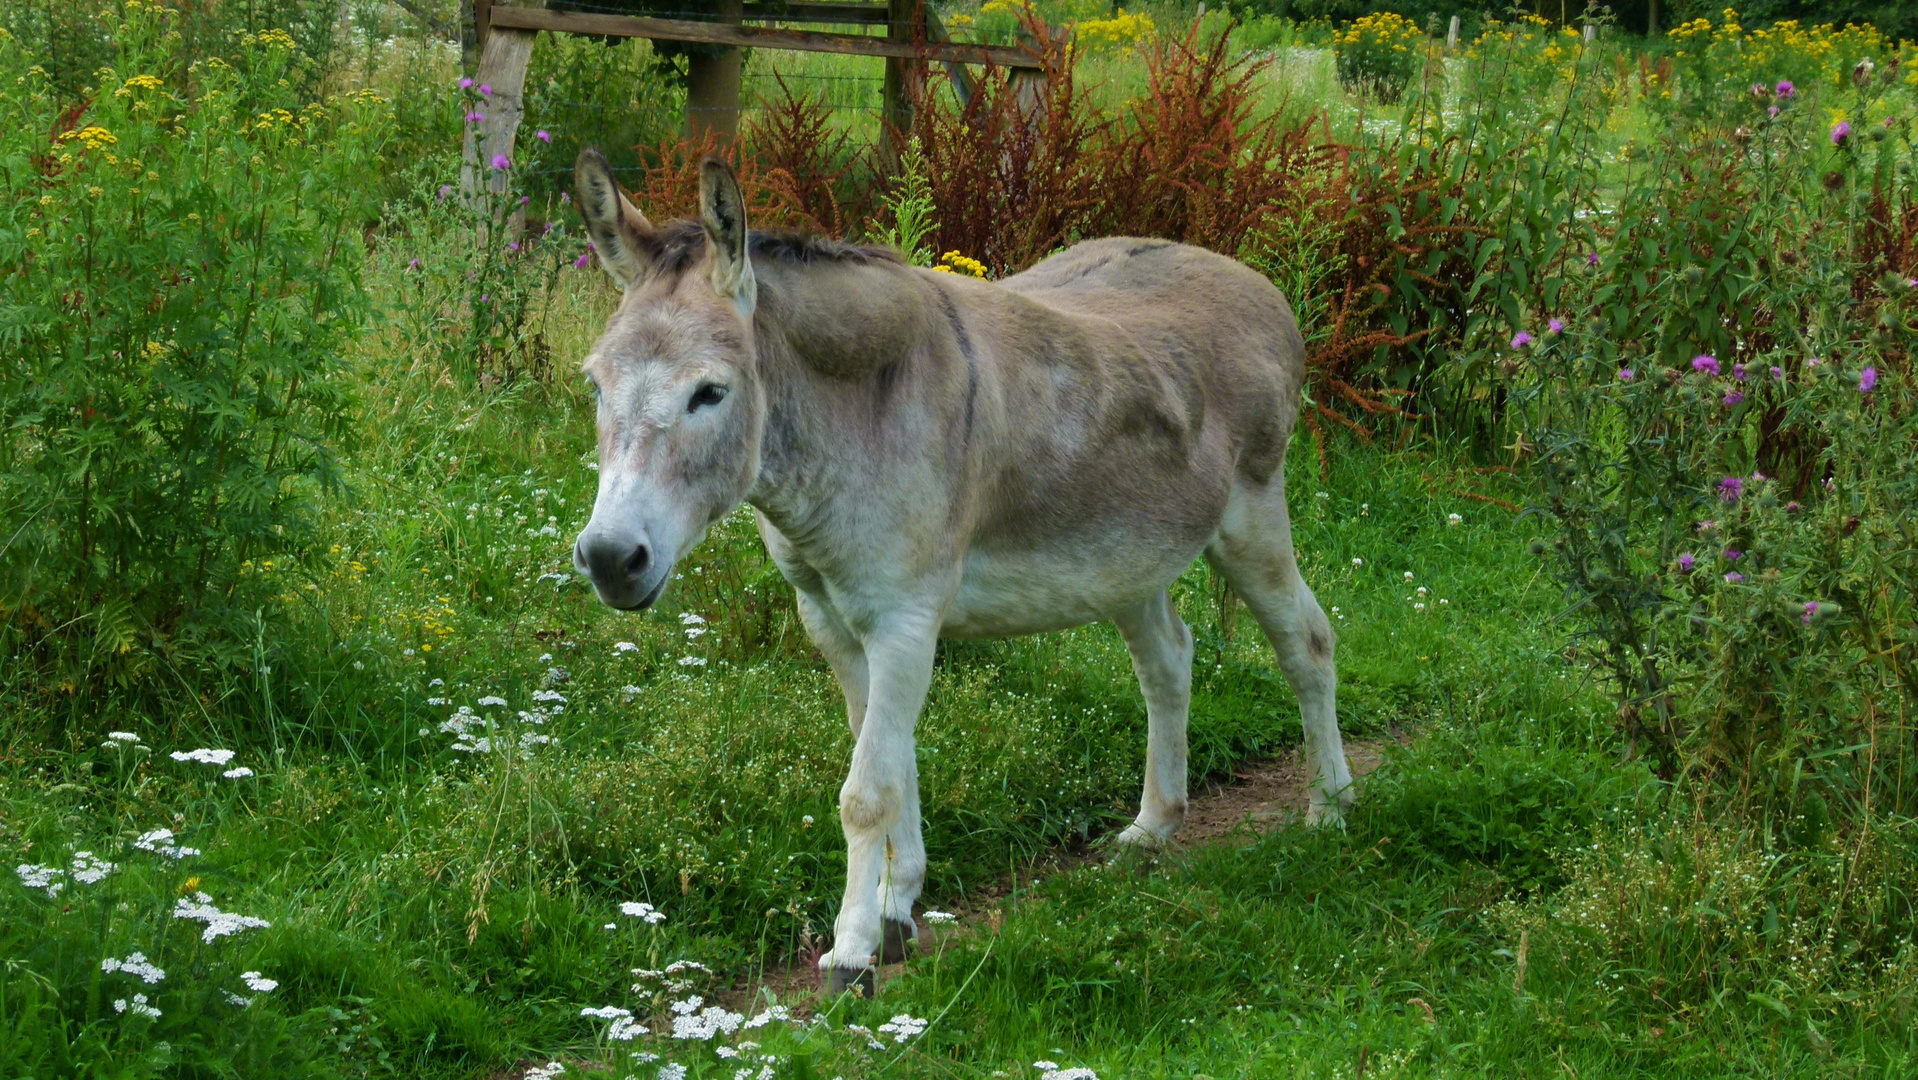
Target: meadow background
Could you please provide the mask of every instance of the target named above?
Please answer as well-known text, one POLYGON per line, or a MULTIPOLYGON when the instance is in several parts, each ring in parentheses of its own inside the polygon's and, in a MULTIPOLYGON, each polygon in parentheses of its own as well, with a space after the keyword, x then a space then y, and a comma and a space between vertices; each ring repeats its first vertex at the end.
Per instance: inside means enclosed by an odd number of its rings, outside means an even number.
MULTIPOLYGON (((1911 353, 1918 302, 1918 50, 1894 5, 1875 28, 1676 8, 1670 33, 1466 10, 1460 48, 1446 52, 1439 10, 950 5, 940 15, 962 37, 1049 40, 1050 88, 1036 116, 993 80, 964 108, 934 79, 901 162, 878 152, 879 61, 754 52, 737 161, 757 222, 897 243, 916 261, 997 277, 1083 235, 1160 234, 1235 254, 1273 277, 1300 311, 1313 376, 1287 475, 1302 566, 1338 629, 1343 729, 1389 747, 1344 832, 1282 828, 1152 860, 1085 861, 1137 801, 1145 709, 1112 628, 943 647, 918 737, 931 870, 927 946, 870 1001, 816 1002, 804 970, 828 933, 844 866, 835 796, 850 749, 840 696, 742 511, 722 522, 645 617, 602 609, 567 558, 595 491, 589 393, 572 371, 616 301, 562 195, 579 146, 600 145, 655 219, 688 212, 699 147, 682 144, 676 62, 639 42, 540 40, 508 197, 473 201, 458 190, 460 131, 487 97, 462 78, 453 4, 285 0, 111 6, 0 3, 0 357, 0 852, 0 1070, 10 1077, 813 1077, 1910 1076, 1918 1071, 1918 735, 1913 726, 1918 487, 1911 353)), ((1192 717, 1194 784, 1297 746, 1296 707, 1250 622, 1200 564, 1173 591, 1199 642, 1192 717)))

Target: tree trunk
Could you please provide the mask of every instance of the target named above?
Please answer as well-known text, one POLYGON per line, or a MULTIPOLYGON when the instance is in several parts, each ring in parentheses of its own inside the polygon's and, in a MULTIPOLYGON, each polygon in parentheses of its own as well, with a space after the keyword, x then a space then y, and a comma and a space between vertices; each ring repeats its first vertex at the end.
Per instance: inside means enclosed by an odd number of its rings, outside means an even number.
POLYGON ((1655 37, 1659 32, 1659 9, 1658 0, 1649 0, 1648 5, 1647 35, 1655 37))
MULTIPOLYGON (((703 55, 698 52, 689 55, 686 136, 692 140, 701 140, 710 132, 718 132, 723 142, 730 142, 737 133, 739 121, 743 57, 740 48, 728 47, 717 50, 717 55, 703 55)), ((718 21, 737 25, 743 20, 743 0, 720 0, 718 21)))

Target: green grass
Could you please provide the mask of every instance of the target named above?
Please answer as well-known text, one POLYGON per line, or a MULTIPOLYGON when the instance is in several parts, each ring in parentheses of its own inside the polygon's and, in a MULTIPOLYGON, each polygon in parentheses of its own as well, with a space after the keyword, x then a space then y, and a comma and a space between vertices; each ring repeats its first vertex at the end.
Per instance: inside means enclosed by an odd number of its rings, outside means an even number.
MULTIPOLYGON (((326 504, 324 557, 254 568, 276 586, 278 612, 243 663, 78 701, 0 666, 0 857, 69 870, 82 849, 118 864, 104 880, 32 889, 22 873, 0 879, 0 1072, 8 1076, 514 1076, 548 1059, 652 1079, 628 1054, 661 1053, 707 1077, 735 1075, 706 1045, 656 1038, 617 1044, 579 1010, 615 1005, 668 1017, 665 996, 635 991, 633 970, 693 959, 715 970, 684 989, 741 1008, 762 977, 799 967, 829 936, 844 864, 835 801, 850 750, 841 697, 742 511, 720 522, 651 614, 605 610, 568 568, 567 549, 594 497, 592 408, 570 371, 610 312, 616 295, 599 274, 564 271, 534 318, 559 374, 500 387, 445 368, 397 327, 445 315, 407 308, 405 245, 393 234, 374 255, 386 329, 361 343, 345 488, 326 504), (220 908, 270 922, 211 942, 172 909, 199 891, 220 908), (445 725, 462 706, 479 718, 465 731, 527 752, 472 754, 445 725), (169 973, 154 985, 100 967, 138 950, 169 973), (177 860, 133 842, 163 826, 202 854, 177 860), (236 752, 219 768, 169 757, 199 746, 236 752), (667 916, 650 928, 618 910, 639 900, 667 916), (139 991, 162 1015, 115 1010, 139 991), (249 993, 241 973, 261 972, 279 987, 249 993)), ((1538 556, 1518 481, 1464 449, 1409 438, 1377 445, 1301 432, 1287 467, 1302 568, 1339 631, 1340 719, 1348 737, 1407 737, 1370 781, 1346 831, 1280 830, 1191 853, 1039 872, 1061 850, 1082 854, 1136 809, 1145 712, 1118 636, 1106 625, 1028 639, 943 645, 918 739, 931 873, 925 904, 970 912, 869 1003, 838 1002, 820 1026, 755 1028, 782 1076, 1037 1076, 1040 1059, 1116 1077, 1465 1076, 1912 1076, 1917 1062, 1918 960, 1908 936, 1918 837, 1891 820, 1844 852, 1808 824, 1725 821, 1622 758, 1610 705, 1538 556), (903 1013, 932 1022, 921 1039, 872 1050, 861 1033, 903 1013)), ((1249 617, 1229 617, 1201 564, 1173 592, 1199 643, 1191 726, 1194 781, 1295 747, 1296 706, 1249 617)), ((639 139, 672 111, 672 95, 624 87, 644 57, 587 43, 554 62, 563 86, 649 113, 614 129, 639 139)), ((1325 54, 1282 53, 1268 75, 1274 100, 1325 105, 1344 126, 1364 111, 1338 89, 1325 54)), ((1087 66, 1110 104, 1142 91, 1137 62, 1107 56, 1087 66)), ((794 76, 878 74, 879 62, 800 54, 776 58, 794 76)), ((877 86, 848 80, 830 92, 858 118, 877 86)), ((397 80, 369 53, 363 77, 397 80)))
MULTIPOLYGON (((521 1060, 600 1058, 581 1008, 631 1002, 629 969, 687 957, 715 967, 722 988, 796 961, 829 935, 843 864, 834 800, 850 748, 837 686, 808 643, 743 511, 719 525, 653 614, 604 610, 576 578, 552 578, 593 497, 588 399, 570 379, 481 393, 369 346, 348 490, 329 517, 335 553, 318 566, 280 567, 294 638, 260 642, 258 666, 205 697, 130 699, 79 721, 15 707, 5 717, 0 843, 15 862, 63 865, 80 848, 121 864, 105 881, 48 898, 14 880, 0 886, 0 1022, 17 1075, 208 1075, 266 1060, 278 1075, 476 1076, 521 1060), (493 736, 547 735, 527 756, 461 754, 437 725, 489 694, 508 700, 493 736), (166 915, 175 896, 194 889, 273 925, 207 945, 166 915), (97 966, 139 949, 169 971, 151 1029, 107 1004, 134 988, 97 966), (231 748, 258 775, 233 781, 167 752, 206 745, 231 748), (135 835, 164 825, 205 854, 179 862, 128 847, 135 835), (241 1013, 218 998, 247 969, 283 984, 241 1013), (543 725, 506 719, 550 688, 567 700, 543 725), (668 920, 650 931, 616 912, 629 899, 657 903, 668 920), (135 731, 153 751, 101 748, 109 729, 135 731)), ((943 648, 919 738, 933 906, 999 907, 998 920, 913 963, 876 1003, 837 1018, 945 1015, 892 1073, 981 1075, 1052 1057, 1112 1075, 1317 1076, 1366 1064, 1367 1075, 1544 1075, 1562 1058, 1581 1075, 1634 1075, 1677 1052, 1691 1076, 1726 1067, 1818 1074, 1837 1047, 1870 1076, 1913 1048, 1887 1018, 1911 1004, 1908 976, 1849 977, 1839 987, 1895 1003, 1857 1017, 1851 1030, 1774 1035, 1775 1013, 1745 998, 1712 1003, 1667 1046, 1567 989, 1513 996, 1513 905, 1539 904, 1567 879, 1559 856, 1592 833, 1662 819, 1660 788, 1637 767, 1618 767, 1600 691, 1553 622, 1560 603, 1513 512, 1461 494, 1513 497, 1510 480, 1440 446, 1393 450, 1336 438, 1324 450, 1302 433, 1287 472, 1304 570, 1339 630, 1340 718, 1348 735, 1417 734, 1375 777, 1348 833, 1282 830, 1251 846, 1069 873, 1033 888, 1027 867, 1045 853, 1099 837, 1131 816, 1140 780, 1145 714, 1122 647, 1110 627, 943 648)), ((1215 587, 1201 564, 1179 581, 1174 598, 1200 643, 1192 715, 1194 779, 1297 744, 1295 705, 1248 617, 1223 626, 1215 587)), ((545 317, 558 356, 577 356, 613 298, 598 276, 568 274, 545 317)), ((840 1029, 774 1039, 827 1075, 875 1075, 889 1059, 840 1029)))

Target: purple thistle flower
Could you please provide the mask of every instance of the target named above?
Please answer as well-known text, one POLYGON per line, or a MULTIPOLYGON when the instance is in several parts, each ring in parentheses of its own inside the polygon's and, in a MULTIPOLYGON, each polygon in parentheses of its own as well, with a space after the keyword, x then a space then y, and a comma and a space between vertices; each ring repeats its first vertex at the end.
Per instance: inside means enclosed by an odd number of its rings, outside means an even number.
POLYGON ((550 133, 543 129, 535 131, 535 137, 545 143, 549 143, 553 140, 550 133))
POLYGON ((490 294, 482 294, 478 301, 481 303, 487 303, 490 299, 490 294))
POLYGON ((420 266, 420 261, 417 257, 410 259, 409 270, 417 270, 420 266))
POLYGON ((1873 390, 1878 379, 1878 374, 1875 367, 1867 366, 1862 371, 1858 387, 1859 392, 1868 394, 1873 390))
POLYGON ((1713 531, 1718 527, 1716 521, 1702 521, 1696 527, 1696 531, 1702 534, 1713 531))
POLYGON ((1789 514, 1795 514, 1801 511, 1801 505, 1796 501, 1791 501, 1787 503, 1785 510, 1789 514))
POLYGON ((590 258, 590 251, 581 254, 573 263, 574 268, 579 269, 583 269, 588 265, 590 258))
POLYGON ((1817 613, 1820 607, 1819 602, 1814 600, 1805 602, 1801 619, 1802 624, 1808 627, 1817 613))
POLYGON ((1784 378, 1784 372, 1781 366, 1771 366, 1770 371, 1774 379, 1781 380, 1784 378))
POLYGON ((1724 552, 1725 559, 1729 562, 1735 562, 1743 557, 1743 553, 1739 550, 1727 548, 1724 552))
POLYGON ((1708 373, 1714 376, 1720 374, 1720 365, 1716 358, 1708 354, 1701 354, 1692 360, 1692 366, 1695 372, 1708 373))
POLYGON ((530 196, 522 196, 520 200, 521 205, 525 206, 530 204, 530 196))
POLYGON ((1789 80, 1780 80, 1775 87, 1775 93, 1780 98, 1788 99, 1794 96, 1795 92, 1795 87, 1789 80))
POLYGON ((1778 115, 1780 110, 1777 106, 1774 105, 1767 108, 1768 116, 1774 118, 1778 115))
POLYGON ((1737 583, 1741 582, 1745 579, 1742 574, 1735 572, 1730 572, 1724 575, 1724 580, 1728 583, 1737 583))
POLYGON ((1687 552, 1680 555, 1678 559, 1678 564, 1681 570, 1688 573, 1692 571, 1695 565, 1695 559, 1692 553, 1687 552))
POLYGON ((476 111, 472 111, 467 114, 466 119, 468 123, 477 123, 482 122, 485 118, 483 113, 476 111))
POLYGON ((1731 407, 1738 405, 1743 401, 1745 396, 1742 392, 1735 390, 1731 390, 1724 395, 1723 402, 1724 406, 1731 407))
POLYGON ((1597 267, 1600 262, 1600 257, 1595 251, 1587 253, 1586 260, 1588 267, 1597 267))
POLYGON ((1555 334, 1563 333, 1564 325, 1563 321, 1557 318, 1552 318, 1548 324, 1548 332, 1555 334))
POLYGON ((473 86, 474 80, 469 77, 464 77, 459 80, 458 85, 461 90, 469 89, 473 86))
POLYGON ((491 164, 492 168, 497 171, 505 171, 510 168, 511 163, 509 158, 504 153, 494 155, 491 164))
POLYGON ((490 96, 492 90, 489 84, 481 83, 478 88, 479 92, 484 96, 490 96))
POLYGON ((565 192, 561 192, 559 197, 561 204, 570 204, 570 193, 565 192))
POLYGON ((1511 347, 1515 348, 1521 348, 1530 344, 1533 339, 1529 333, 1524 331, 1519 331, 1511 340, 1511 347))
POLYGON ((438 197, 440 201, 444 201, 452 192, 452 186, 449 184, 440 186, 438 193, 438 197))
POLYGON ((1717 488, 1723 501, 1729 503, 1737 503, 1742 495, 1743 480, 1738 477, 1726 477, 1718 483, 1717 488))
POLYGON ((1628 382, 1634 381, 1636 377, 1635 371, 1630 368, 1623 368, 1618 372, 1618 377, 1621 381, 1628 382))
POLYGON ((1849 138, 1852 130, 1849 122, 1840 120, 1831 130, 1830 135, 1831 140, 1835 146, 1844 146, 1849 138))
POLYGON ((510 251, 516 252, 520 250, 520 244, 516 241, 512 241, 507 245, 507 249, 510 251))
POLYGON ((1732 377, 1737 381, 1744 381, 1747 376, 1747 367, 1742 363, 1734 363, 1732 370, 1732 377))

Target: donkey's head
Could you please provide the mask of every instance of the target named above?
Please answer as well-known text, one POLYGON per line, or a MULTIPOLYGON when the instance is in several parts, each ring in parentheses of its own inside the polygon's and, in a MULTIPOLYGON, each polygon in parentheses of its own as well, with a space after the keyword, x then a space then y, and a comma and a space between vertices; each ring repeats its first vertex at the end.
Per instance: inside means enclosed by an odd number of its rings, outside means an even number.
POLYGON ((708 527, 744 500, 757 475, 766 401, 757 378, 753 329, 756 289, 747 247, 747 222, 738 184, 727 166, 710 158, 700 168, 700 222, 655 228, 622 193, 604 156, 588 148, 576 162, 576 196, 599 259, 625 296, 582 366, 597 391, 599 486, 592 517, 574 547, 575 567, 591 579, 602 602, 621 609, 644 609, 659 597, 676 561, 701 538, 708 527))

